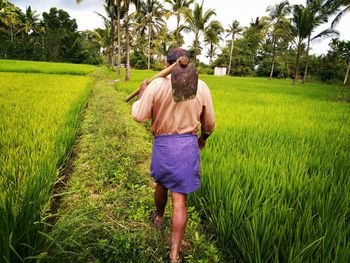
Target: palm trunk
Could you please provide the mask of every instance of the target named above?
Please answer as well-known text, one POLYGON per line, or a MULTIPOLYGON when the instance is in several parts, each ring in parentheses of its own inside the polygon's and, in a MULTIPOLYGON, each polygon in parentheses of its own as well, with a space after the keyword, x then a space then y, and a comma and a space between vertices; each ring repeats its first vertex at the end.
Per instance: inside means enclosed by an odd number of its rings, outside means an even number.
POLYGON ((213 51, 214 47, 212 43, 210 45, 210 50, 209 61, 209 65, 210 67, 212 63, 213 51))
POLYGON ((297 53, 295 65, 294 77, 293 81, 293 85, 294 87, 297 77, 297 76, 299 69, 300 52, 300 49, 301 43, 299 42, 297 46, 297 53))
POLYGON ((118 37, 117 41, 118 49, 118 54, 117 71, 118 77, 120 80, 121 72, 121 40, 120 23, 120 18, 121 4, 121 0, 117 0, 117 31, 118 37))
POLYGON ((115 62, 114 49, 115 49, 114 44, 114 34, 115 36, 114 31, 115 33, 114 25, 113 12, 111 12, 112 17, 111 20, 111 48, 112 49, 111 52, 111 66, 113 67, 115 66, 115 62))
POLYGON ((176 44, 176 48, 179 48, 180 46, 179 39, 179 35, 177 31, 179 27, 180 23, 180 16, 178 12, 177 17, 177 26, 175 30, 175 36, 176 44))
POLYGON ((227 75, 230 75, 232 63, 233 50, 234 40, 234 33, 232 36, 231 50, 230 53, 230 57, 228 70, 227 75))
POLYGON ((10 34, 11 42, 13 45, 14 39, 14 35, 13 28, 11 25, 10 30, 10 34))
POLYGON ((198 31, 195 35, 194 50, 194 54, 195 52, 194 57, 194 63, 196 66, 197 62, 197 52, 199 49, 199 40, 198 31))
POLYGON ((148 35, 148 70, 150 70, 150 66, 151 52, 151 27, 152 29, 151 24, 150 22, 148 26, 148 32, 149 30, 148 35))
POLYGON ((273 53, 272 62, 270 74, 269 79, 271 80, 273 75, 275 62, 276 46, 276 41, 274 37, 273 46, 273 53))
POLYGON ((129 18, 128 14, 129 8, 129 0, 124 0, 125 6, 125 43, 126 55, 125 53, 126 59, 126 66, 125 81, 131 80, 130 79, 130 61, 129 54, 130 50, 129 43, 129 18))
POLYGON ((349 57, 348 62, 347 69, 345 77, 343 84, 346 85, 349 73, 350 67, 350 59, 349 57))
POLYGON ((306 63, 305 67, 304 76, 302 80, 302 83, 303 85, 306 80, 308 70, 309 60, 309 56, 310 40, 310 34, 308 37, 307 51, 306 56, 306 63))

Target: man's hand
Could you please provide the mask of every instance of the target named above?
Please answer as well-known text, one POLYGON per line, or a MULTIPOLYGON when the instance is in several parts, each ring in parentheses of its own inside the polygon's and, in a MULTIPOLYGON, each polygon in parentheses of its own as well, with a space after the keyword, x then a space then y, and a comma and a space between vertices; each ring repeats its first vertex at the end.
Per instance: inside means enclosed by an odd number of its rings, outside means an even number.
POLYGON ((147 80, 144 80, 141 84, 139 88, 138 100, 139 99, 142 97, 143 93, 146 88, 148 84, 147 85, 147 80))
POLYGON ((204 149, 206 143, 206 139, 201 136, 199 136, 198 139, 198 145, 200 150, 204 149))

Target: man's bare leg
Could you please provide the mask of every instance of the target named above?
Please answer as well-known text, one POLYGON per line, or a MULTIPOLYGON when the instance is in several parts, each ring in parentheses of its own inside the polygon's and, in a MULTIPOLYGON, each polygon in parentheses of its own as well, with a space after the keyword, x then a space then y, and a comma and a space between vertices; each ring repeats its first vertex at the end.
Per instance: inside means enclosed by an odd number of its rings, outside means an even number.
POLYGON ((160 226, 163 224, 164 220, 164 216, 165 208, 167 201, 167 193, 168 189, 161 184, 159 183, 157 183, 156 189, 154 195, 155 204, 157 213, 157 215, 155 218, 155 224, 159 225, 160 226))
POLYGON ((186 195, 184 194, 176 193, 172 193, 172 230, 171 245, 170 260, 177 260, 179 257, 180 244, 184 234, 187 220, 186 199, 186 195))

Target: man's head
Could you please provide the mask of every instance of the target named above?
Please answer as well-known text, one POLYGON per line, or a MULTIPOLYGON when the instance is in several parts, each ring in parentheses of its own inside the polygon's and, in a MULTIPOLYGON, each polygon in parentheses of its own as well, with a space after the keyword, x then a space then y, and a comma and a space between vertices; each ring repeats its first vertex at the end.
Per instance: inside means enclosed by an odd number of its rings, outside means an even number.
POLYGON ((180 48, 173 48, 168 51, 167 57, 167 61, 170 65, 176 62, 177 59, 182 56, 186 56, 186 57, 190 58, 190 54, 187 50, 180 48))

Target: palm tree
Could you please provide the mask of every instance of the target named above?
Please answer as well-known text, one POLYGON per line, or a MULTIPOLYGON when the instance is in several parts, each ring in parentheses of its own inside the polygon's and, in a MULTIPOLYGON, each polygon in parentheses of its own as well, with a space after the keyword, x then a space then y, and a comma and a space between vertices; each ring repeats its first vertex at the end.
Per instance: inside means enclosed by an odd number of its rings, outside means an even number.
POLYGON ((309 25, 309 29, 310 31, 308 37, 307 43, 305 68, 304 75, 302 81, 303 85, 305 81, 307 76, 309 62, 309 58, 310 42, 315 40, 318 39, 333 36, 338 36, 339 34, 338 32, 331 28, 327 29, 324 30, 315 36, 311 37, 314 30, 319 26, 324 23, 328 22, 328 17, 330 16, 331 12, 324 4, 322 0, 308 0, 307 2, 308 6, 307 7, 309 11, 310 9, 310 15, 312 18, 309 25))
POLYGON ((343 83, 344 86, 347 82, 348 77, 350 70, 350 41, 341 41, 337 38, 332 40, 330 44, 330 45, 332 49, 333 53, 337 54, 336 55, 337 63, 339 57, 344 59, 345 60, 347 64, 347 68, 343 83))
POLYGON ((135 16, 138 26, 138 31, 142 34, 147 31, 148 37, 148 70, 150 69, 151 55, 151 49, 152 35, 154 35, 161 30, 165 23, 163 19, 164 11, 163 6, 156 0, 148 0, 145 2, 141 2, 140 8, 136 11, 135 16))
POLYGON ((206 29, 205 34, 205 42, 209 44, 208 56, 209 58, 209 65, 211 65, 213 57, 216 55, 216 47, 219 43, 222 38, 219 36, 223 33, 224 29, 219 21, 212 21, 208 26, 206 29))
POLYGON ((91 42, 98 44, 100 48, 102 48, 106 63, 110 60, 111 46, 111 40, 110 36, 111 32, 111 27, 107 27, 104 29, 97 29, 92 31, 90 30, 86 30, 85 33, 89 38, 91 42))
MULTIPOLYGON (((129 35, 129 18, 128 11, 129 13, 130 0, 124 0, 124 10, 125 14, 124 18, 125 34, 125 44, 126 56, 125 54, 126 60, 126 70, 125 79, 127 82, 130 78, 130 56, 129 35)), ((118 33, 118 76, 120 76, 121 55, 120 48, 121 50, 120 41, 120 25, 121 1, 123 0, 116 0, 117 2, 117 13, 118 33)), ((78 4, 83 0, 76 0, 76 4, 77 2, 78 4)), ((131 2, 136 2, 139 0, 135 0, 131 2)))
POLYGON ((276 46, 278 42, 278 40, 282 37, 283 33, 281 35, 281 30, 283 30, 281 26, 281 23, 286 22, 286 17, 290 12, 291 8, 288 1, 286 0, 277 4, 268 6, 266 10, 268 12, 269 16, 262 17, 262 21, 264 22, 265 26, 265 30, 271 30, 270 34, 271 34, 273 49, 272 61, 269 79, 271 80, 273 75, 276 55, 276 46))
POLYGON ((166 3, 170 4, 171 8, 172 9, 167 11, 166 16, 169 17, 172 15, 176 16, 176 22, 177 20, 176 26, 176 30, 175 28, 174 34, 176 41, 176 47, 179 47, 181 42, 181 36, 180 34, 184 27, 180 27, 180 23, 182 18, 189 9, 190 5, 195 2, 193 1, 195 0, 165 0, 166 3))
POLYGON ((30 31, 37 32, 39 31, 39 20, 40 22, 39 15, 35 13, 37 12, 36 11, 32 11, 31 6, 28 6, 26 9, 24 16, 20 19, 22 19, 22 29, 27 35, 30 31))
POLYGON ((117 4, 117 26, 116 24, 117 30, 117 45, 118 53, 117 70, 117 74, 120 79, 121 73, 121 32, 120 28, 121 10, 121 1, 123 0, 116 0, 117 4))
POLYGON ((339 23, 341 19, 346 13, 350 12, 350 0, 327 0, 325 4, 326 7, 329 8, 332 13, 334 13, 338 12, 338 13, 332 22, 332 23, 331 27, 333 28, 339 23))
POLYGON ((109 65, 113 68, 115 65, 115 53, 114 55, 115 49, 115 30, 114 26, 115 16, 114 11, 115 7, 114 4, 114 0, 112 1, 106 0, 106 4, 104 6, 106 12, 108 16, 107 18, 103 15, 97 12, 96 13, 103 19, 105 28, 109 30, 107 31, 110 32, 110 39, 111 37, 110 43, 111 47, 108 47, 108 51, 109 59, 107 60, 109 65))
POLYGON ((129 12, 130 0, 124 0, 125 15, 124 17, 125 35, 125 49, 126 53, 125 55, 126 59, 126 63, 125 68, 126 66, 125 81, 131 80, 130 79, 130 54, 129 35, 129 12))
POLYGON ((0 0, 0 22, 4 23, 5 19, 8 15, 9 13, 13 11, 13 6, 8 3, 7 0, 0 0))
POLYGON ((312 31, 313 26, 312 26, 314 18, 314 14, 310 6, 304 6, 300 4, 298 5, 294 5, 292 10, 292 14, 291 23, 282 23, 282 27, 284 28, 284 33, 294 44, 296 48, 295 68, 294 71, 293 85, 295 85, 296 80, 298 76, 299 70, 299 66, 300 58, 304 40, 308 38, 308 37, 312 31))
POLYGON ((201 5, 195 2, 195 5, 192 11, 192 13, 189 9, 185 14, 185 19, 187 23, 188 27, 187 28, 194 33, 193 47, 194 53, 194 61, 196 64, 197 60, 196 55, 200 55, 201 51, 200 42, 199 37, 200 39, 200 34, 205 32, 207 25, 209 21, 212 16, 216 15, 214 9, 208 9, 208 10, 204 12, 203 4, 203 0, 201 5))
POLYGON ((231 45, 230 54, 229 65, 227 75, 229 75, 231 71, 232 62, 233 54, 233 49, 235 37, 241 35, 244 29, 244 28, 239 25, 239 21, 235 20, 234 20, 230 26, 229 24, 229 28, 225 31, 228 33, 227 36, 231 36, 231 45))
POLYGON ((114 67, 115 65, 115 56, 114 51, 115 53, 115 46, 114 48, 115 40, 114 42, 115 36, 115 29, 114 25, 116 18, 116 9, 115 0, 105 0, 106 6, 105 4, 105 8, 109 16, 111 29, 111 66, 114 67))
POLYGON ((157 35, 157 38, 153 41, 155 52, 157 53, 158 57, 158 62, 161 63, 165 60, 164 59, 169 49, 176 47, 176 42, 177 42, 173 33, 169 31, 165 24, 160 30, 157 35))
POLYGON ((0 0, 0 22, 5 26, 5 30, 8 30, 8 34, 10 35, 11 44, 12 43, 14 42, 14 37, 20 32, 21 22, 20 17, 22 13, 20 9, 12 4, 8 2, 5 0, 0 0))

